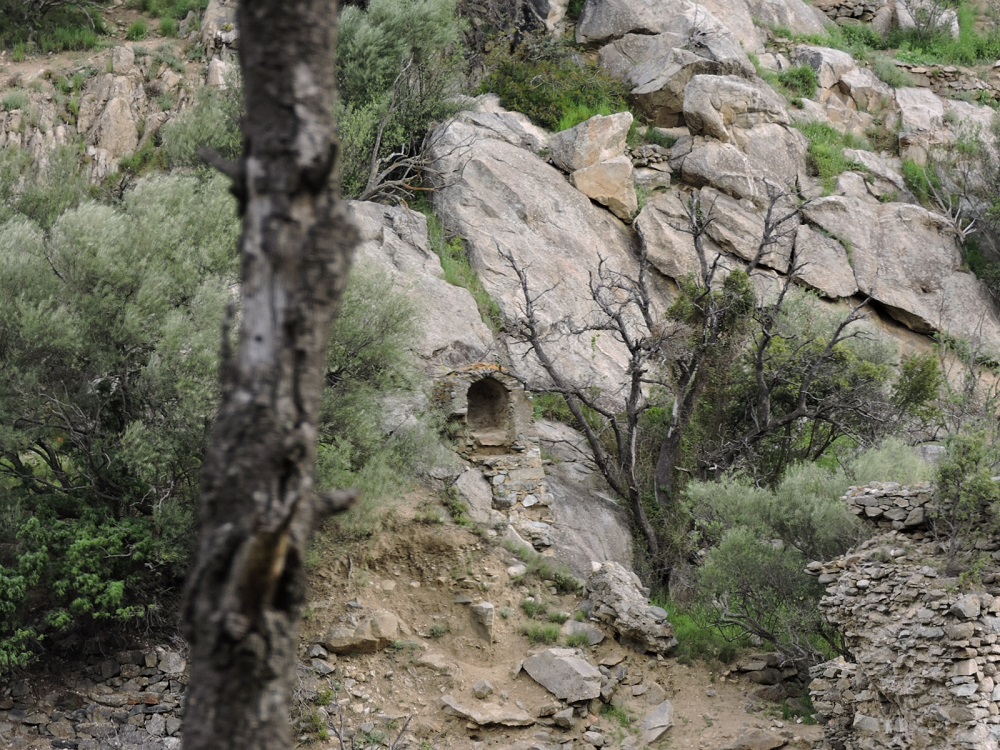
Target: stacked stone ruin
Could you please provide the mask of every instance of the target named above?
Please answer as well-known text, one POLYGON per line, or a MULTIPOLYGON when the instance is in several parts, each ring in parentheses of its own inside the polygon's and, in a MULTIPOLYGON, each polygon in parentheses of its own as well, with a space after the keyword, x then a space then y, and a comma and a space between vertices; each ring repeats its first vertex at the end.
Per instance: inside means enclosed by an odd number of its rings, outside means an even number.
POLYGON ((0 690, 0 739, 2 746, 11 750, 46 747, 79 750, 102 750, 109 747, 127 750, 177 750, 181 745, 182 694, 187 681, 186 660, 180 650, 158 646, 118 651, 84 665, 62 665, 61 674, 47 683, 48 693, 32 692, 42 684, 14 679, 0 690))
POLYGON ((1000 554, 990 542, 981 543, 979 558, 985 563, 974 575, 949 574, 940 546, 928 529, 935 512, 931 488, 884 484, 852 489, 845 500, 853 511, 882 530, 852 552, 827 564, 813 563, 808 571, 829 587, 820 605, 828 622, 841 633, 852 659, 839 658, 814 668, 810 691, 816 711, 826 720, 826 748, 853 750, 925 749, 996 750, 1000 744, 1000 577, 995 570, 1000 554))
POLYGON ((539 552, 553 545, 552 522, 548 509, 552 499, 546 480, 538 437, 535 431, 531 399, 523 386, 500 366, 492 363, 477 363, 450 373, 438 382, 436 398, 457 428, 456 440, 458 452, 481 470, 491 487, 493 508, 505 515, 516 532, 539 552))

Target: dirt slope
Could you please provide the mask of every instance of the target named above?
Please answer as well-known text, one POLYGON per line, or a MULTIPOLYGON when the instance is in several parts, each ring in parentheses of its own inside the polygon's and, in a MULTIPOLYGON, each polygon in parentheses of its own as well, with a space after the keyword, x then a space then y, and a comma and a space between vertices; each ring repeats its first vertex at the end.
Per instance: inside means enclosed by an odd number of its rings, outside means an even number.
POLYGON ((303 657, 328 631, 351 616, 362 619, 375 610, 389 610, 410 629, 379 653, 326 658, 333 672, 320 678, 314 671, 303 678, 304 713, 333 728, 327 741, 303 734, 315 748, 340 748, 335 729, 342 718, 346 730, 370 731, 366 738, 394 740, 407 717, 412 717, 399 747, 439 748, 592 747, 582 739, 586 730, 598 732, 610 748, 641 747, 641 721, 660 701, 669 698, 676 711, 676 724, 656 746, 714 750, 760 730, 789 747, 806 748, 821 736, 821 728, 780 720, 780 707, 752 697, 757 686, 723 676, 710 664, 683 665, 672 659, 654 659, 620 646, 610 634, 598 645, 580 649, 588 662, 624 668, 626 676, 608 707, 595 699, 571 729, 554 728, 550 715, 564 706, 519 668, 525 658, 548 645, 532 643, 524 631, 551 624, 550 619, 573 618, 583 597, 557 593, 551 584, 533 575, 515 576, 519 560, 493 540, 451 524, 409 520, 370 539, 341 548, 321 542, 303 640, 303 657), (474 691, 481 681, 489 682, 493 692, 486 700, 504 707, 518 707, 540 720, 526 728, 482 727, 445 712, 440 698, 448 694, 464 705, 481 704, 474 691), (494 604, 497 615, 493 643, 489 643, 476 631, 469 605, 482 601, 494 604), (543 606, 546 613, 530 618, 523 608, 525 600, 543 606))

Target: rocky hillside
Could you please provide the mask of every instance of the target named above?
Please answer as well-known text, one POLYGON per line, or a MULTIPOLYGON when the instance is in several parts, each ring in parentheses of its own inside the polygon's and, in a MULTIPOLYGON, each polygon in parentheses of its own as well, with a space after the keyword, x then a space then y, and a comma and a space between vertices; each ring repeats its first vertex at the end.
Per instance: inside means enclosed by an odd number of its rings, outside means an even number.
MULTIPOLYGON (((963 92, 995 93, 990 75, 907 66, 921 86, 893 88, 852 55, 817 43, 837 19, 850 18, 884 29, 906 22, 900 3, 859 2, 587 0, 575 22, 562 1, 532 3, 551 35, 570 34, 607 71, 629 87, 635 111, 598 115, 560 133, 547 132, 488 93, 463 100, 463 110, 428 136, 434 219, 462 242, 482 288, 507 323, 526 317, 521 269, 540 293, 537 315, 568 378, 620 402, 630 353, 615 337, 594 331, 593 273, 602 266, 630 278, 647 257, 653 268, 651 307, 660 318, 702 260, 692 242, 691 207, 705 220, 703 244, 721 274, 749 268, 755 292, 774 297, 788 280, 815 293, 816 308, 847 310, 866 302, 866 332, 896 345, 896 356, 927 345, 932 333, 968 343, 986 360, 1000 355, 1000 318, 988 288, 969 272, 962 242, 971 228, 957 207, 914 192, 906 164, 927 165, 971 137, 992 150, 993 108, 953 97, 963 92), (808 69, 816 87, 791 93, 781 75, 808 69), (819 136, 839 142, 837 171, 821 165, 819 136)), ((779 701, 795 697, 794 671, 772 654, 753 654, 738 669, 690 667, 673 660, 673 629, 624 564, 633 559, 629 521, 598 473, 582 436, 560 422, 535 422, 523 384, 546 386, 544 370, 513 327, 483 320, 481 299, 446 280, 428 217, 407 207, 355 201, 350 209, 361 234, 360 264, 380 269, 415 302, 423 325, 413 346, 430 387, 392 412, 393 430, 435 402, 457 428, 452 454, 423 477, 433 500, 418 494, 388 531, 354 547, 318 547, 313 596, 302 646, 300 737, 318 747, 487 748, 691 747, 709 750, 811 746, 822 731, 780 715, 779 701), (468 513, 459 526, 444 520, 441 497, 468 513), (586 583, 581 591, 555 560, 586 583)), ((919 747, 925 736, 979 750, 994 746, 993 593, 969 597, 922 591, 935 578, 915 543, 886 538, 819 574, 829 577, 829 617, 860 642, 854 655, 869 665, 893 661, 891 675, 846 663, 825 664, 813 689, 818 708, 834 717, 828 739, 840 747, 919 747), (920 626, 868 630, 869 621, 887 621, 885 602, 906 602, 920 626), (947 726, 938 737, 921 722, 929 715, 947 726), (918 680, 909 673, 914 662, 932 670, 918 680)), ((91 177, 111 188, 147 165, 159 129, 193 103, 198 87, 225 88, 238 40, 229 2, 211 2, 202 22, 181 27, 181 41, 121 42, 100 52, 1 63, 0 146, 25 149, 42 166, 56 147, 82 140, 91 177)), ((178 747, 184 651, 130 642, 84 664, 54 664, 7 687, 0 701, 0 738, 16 748, 178 747)), ((878 513, 908 529, 919 527, 917 508, 888 505, 878 513)))

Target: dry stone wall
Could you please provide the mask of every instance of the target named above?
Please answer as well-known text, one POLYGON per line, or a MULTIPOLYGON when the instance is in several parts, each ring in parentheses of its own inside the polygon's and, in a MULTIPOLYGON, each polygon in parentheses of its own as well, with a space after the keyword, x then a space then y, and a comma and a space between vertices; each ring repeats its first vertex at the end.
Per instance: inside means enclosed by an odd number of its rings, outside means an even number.
MULTIPOLYGON (((829 587, 820 605, 827 620, 842 633, 851 659, 840 658, 815 667, 810 691, 817 712, 827 720, 825 747, 846 750, 932 749, 995 750, 1000 744, 1000 574, 988 564, 974 586, 947 571, 937 543, 925 529, 934 509, 930 488, 885 484, 853 489, 845 499, 853 512, 884 529, 851 553, 826 564, 814 563, 808 569, 829 587)), ((984 559, 998 561, 1000 552, 982 549, 984 559)))
POLYGON ((0 691, 0 746, 12 750, 33 750, 37 748, 60 748, 68 750, 176 750, 181 747, 180 731, 182 711, 182 694, 187 681, 184 653, 169 647, 157 646, 122 650, 85 665, 61 665, 58 676, 51 681, 12 681, 0 691), (39 686, 45 684, 47 692, 39 693, 39 686))

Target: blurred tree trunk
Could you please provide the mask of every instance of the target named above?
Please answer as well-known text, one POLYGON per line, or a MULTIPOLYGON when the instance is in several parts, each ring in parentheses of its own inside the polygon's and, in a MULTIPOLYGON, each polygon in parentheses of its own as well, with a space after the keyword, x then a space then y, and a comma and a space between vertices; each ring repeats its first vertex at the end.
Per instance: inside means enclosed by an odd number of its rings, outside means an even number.
POLYGON ((289 750, 293 745, 289 711, 296 672, 299 618, 305 595, 304 557, 312 530, 324 513, 342 509, 351 501, 347 493, 317 496, 313 486, 316 429, 324 361, 330 326, 343 293, 355 238, 332 182, 337 151, 333 136, 335 0, 240 0, 237 16, 246 107, 244 156, 235 165, 209 159, 231 176, 243 217, 240 326, 235 351, 226 325, 221 366, 222 400, 203 468, 201 528, 197 554, 187 586, 184 616, 190 647, 190 664, 183 736, 185 750, 289 750))

